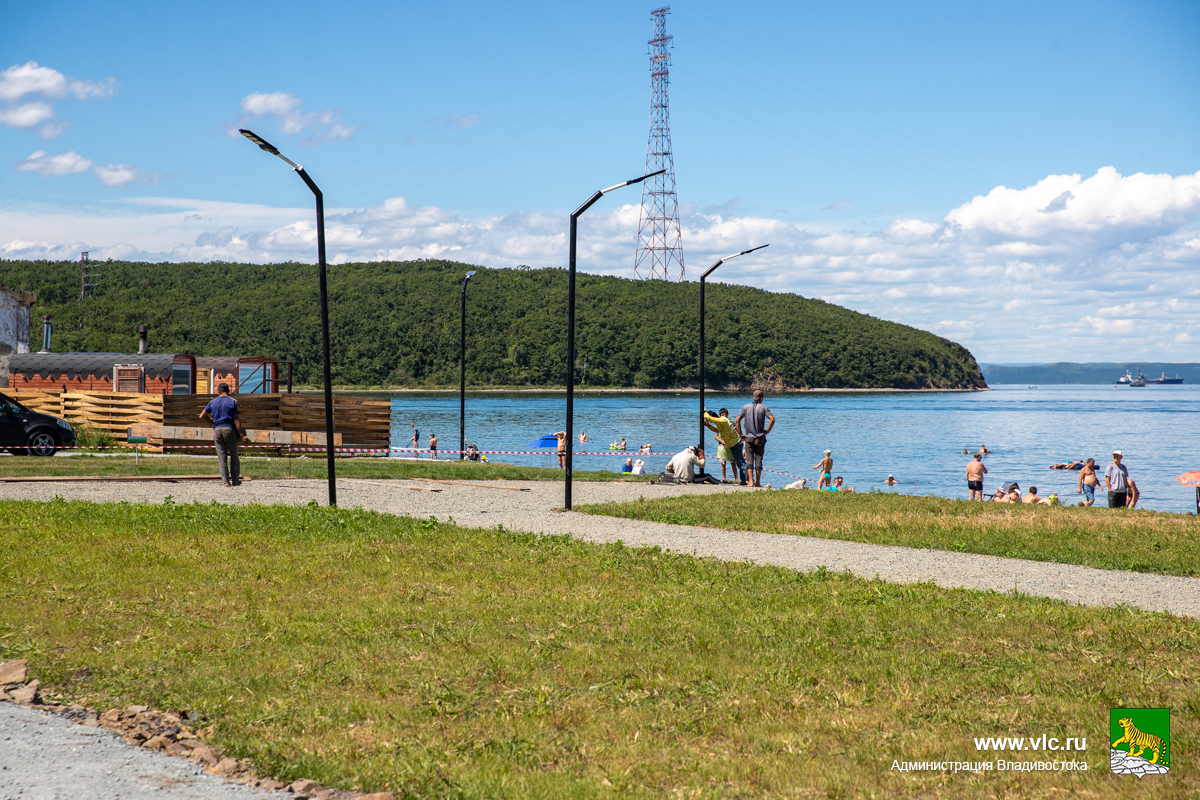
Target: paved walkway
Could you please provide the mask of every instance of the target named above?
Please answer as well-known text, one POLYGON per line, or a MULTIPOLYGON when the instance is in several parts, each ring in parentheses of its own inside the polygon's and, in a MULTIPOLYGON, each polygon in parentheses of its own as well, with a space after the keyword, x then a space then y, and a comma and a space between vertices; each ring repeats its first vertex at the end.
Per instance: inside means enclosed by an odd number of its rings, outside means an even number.
MULTIPOLYGON (((944 587, 1016 592, 1086 605, 1113 606, 1123 604, 1150 611, 1166 611, 1181 616, 1200 617, 1200 578, 1184 578, 946 551, 879 545, 786 535, 692 527, 554 511, 562 505, 562 487, 559 483, 502 481, 452 482, 348 479, 338 481, 339 505, 426 518, 431 516, 473 527, 496 527, 540 533, 568 533, 588 542, 623 542, 733 561, 746 561, 807 571, 823 566, 830 570, 902 583, 931 582, 944 587)), ((5 493, 9 498, 48 499, 59 496, 69 499, 101 501, 161 502, 168 494, 177 502, 220 502, 306 505, 311 499, 325 502, 325 480, 282 479, 253 481, 233 490, 209 483, 70 483, 6 484, 5 493)), ((661 497, 686 493, 745 491, 731 486, 660 487, 642 484, 581 482, 574 485, 574 504, 661 497)))

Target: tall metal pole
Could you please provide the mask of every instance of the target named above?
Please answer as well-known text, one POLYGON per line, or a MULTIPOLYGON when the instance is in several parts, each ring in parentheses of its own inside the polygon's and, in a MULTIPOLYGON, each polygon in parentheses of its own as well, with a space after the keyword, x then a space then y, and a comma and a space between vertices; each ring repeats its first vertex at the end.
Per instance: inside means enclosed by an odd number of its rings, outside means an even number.
POLYGON ((238 129, 240 133, 263 150, 278 157, 290 165, 315 195, 317 225, 320 313, 321 319, 325 409, 328 494, 328 505, 336 508, 336 474, 334 444, 334 408, 332 390, 329 323, 328 312, 325 233, 323 203, 323 194, 306 172, 303 166, 297 164, 281 154, 277 148, 248 129, 238 129))
MULTIPOLYGON (((700 418, 699 423, 699 440, 698 449, 704 451, 705 435, 704 413, 705 409, 705 355, 706 351, 705 338, 705 292, 707 272, 700 277, 700 302, 699 343, 700 348, 699 361, 699 378, 700 382, 699 397, 700 418)), ((701 476, 705 474, 705 470, 701 465, 700 472, 701 476)))
POLYGON ((465 335, 467 283, 476 272, 472 271, 466 274, 463 281, 461 293, 460 353, 460 443, 459 450, 460 460, 465 459, 465 335))
POLYGON ((564 506, 565 510, 572 510, 572 481, 574 437, 573 428, 573 410, 575 351, 575 295, 576 273, 577 231, 578 218, 605 194, 628 185, 639 183, 650 177, 660 174, 666 170, 661 170, 597 191, 570 215, 570 226, 568 272, 568 320, 566 394, 566 418, 565 431, 566 437, 564 506))
POLYGON ((320 308, 322 332, 322 343, 326 432, 327 442, 326 451, 327 459, 328 503, 330 507, 337 507, 336 484, 336 472, 334 442, 334 406, 332 389, 327 280, 323 194, 301 165, 294 168, 315 195, 316 203, 320 308))
POLYGON ((572 510, 572 481, 574 436, 573 431, 573 408, 575 352, 575 296, 576 274, 577 230, 578 217, 602 195, 598 192, 570 216, 570 224, 568 282, 568 329, 567 354, 566 421, 565 429, 566 439, 564 509, 572 510))

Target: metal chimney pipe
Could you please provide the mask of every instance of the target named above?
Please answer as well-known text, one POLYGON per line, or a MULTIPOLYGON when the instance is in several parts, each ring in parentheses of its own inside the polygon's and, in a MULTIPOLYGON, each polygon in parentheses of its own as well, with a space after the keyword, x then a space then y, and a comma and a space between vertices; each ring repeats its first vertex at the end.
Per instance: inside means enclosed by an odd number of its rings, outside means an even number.
POLYGON ((139 341, 138 355, 148 354, 148 326, 143 325, 138 327, 139 341))
POLYGON ((51 353, 52 323, 52 315, 43 315, 43 345, 39 353, 46 354, 51 353))

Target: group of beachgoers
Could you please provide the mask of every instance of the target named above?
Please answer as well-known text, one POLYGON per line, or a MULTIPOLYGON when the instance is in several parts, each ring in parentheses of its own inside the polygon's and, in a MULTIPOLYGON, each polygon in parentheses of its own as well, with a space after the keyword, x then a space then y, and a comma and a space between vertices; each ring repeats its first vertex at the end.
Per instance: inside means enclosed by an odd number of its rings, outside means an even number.
MULTIPOLYGON (((1112 453, 1112 462, 1099 474, 1094 458, 1048 465, 1050 470, 1078 470, 1077 495, 1084 497, 1076 505, 1089 508, 1094 505, 1096 492, 1103 477, 1109 508, 1132 509, 1136 507, 1140 495, 1136 483, 1130 478, 1128 469, 1123 463, 1123 451, 1117 450, 1112 453)), ((969 495, 968 499, 1001 503, 1012 503, 1058 505, 1063 504, 1055 492, 1046 497, 1039 497, 1037 487, 1031 485, 1023 496, 1018 482, 1008 482, 1001 485, 990 498, 985 498, 983 486, 984 477, 988 472, 982 458, 990 452, 982 445, 967 466, 966 473, 969 495)))
MULTIPOLYGON (((721 467, 721 483, 735 482, 739 485, 770 489, 770 484, 762 485, 763 462, 768 436, 777 421, 763 401, 764 397, 762 390, 754 390, 750 403, 745 404, 734 419, 730 420, 728 408, 721 408, 715 413, 705 408, 700 414, 704 426, 713 432, 718 444, 716 457, 721 467), (731 472, 734 481, 728 480, 731 472)), ((680 483, 715 483, 717 479, 702 472, 707 464, 704 449, 691 445, 672 457, 660 475, 660 481, 680 483), (701 471, 700 475, 696 474, 697 466, 701 471)))

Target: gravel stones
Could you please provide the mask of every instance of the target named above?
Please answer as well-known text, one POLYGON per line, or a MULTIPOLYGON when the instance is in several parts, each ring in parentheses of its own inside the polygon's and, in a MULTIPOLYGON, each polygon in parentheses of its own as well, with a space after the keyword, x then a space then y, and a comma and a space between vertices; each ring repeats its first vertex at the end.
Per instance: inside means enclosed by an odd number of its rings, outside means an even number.
POLYGON ((1153 763, 1142 757, 1131 756, 1127 751, 1110 748, 1110 768, 1113 773, 1123 775, 1135 775, 1140 779, 1146 775, 1156 775, 1165 774, 1170 770, 1167 765, 1159 763, 1153 763))

